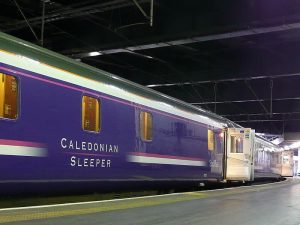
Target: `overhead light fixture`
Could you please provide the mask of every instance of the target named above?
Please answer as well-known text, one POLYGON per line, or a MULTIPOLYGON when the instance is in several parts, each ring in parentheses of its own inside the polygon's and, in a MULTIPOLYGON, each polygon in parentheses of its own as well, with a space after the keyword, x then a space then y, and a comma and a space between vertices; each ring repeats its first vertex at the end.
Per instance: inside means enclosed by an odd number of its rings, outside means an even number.
POLYGON ((103 53, 95 51, 93 52, 89 52, 88 55, 92 57, 94 56, 98 56, 102 54, 103 53))
POLYGON ((153 59, 153 57, 148 55, 145 55, 146 58, 153 59))

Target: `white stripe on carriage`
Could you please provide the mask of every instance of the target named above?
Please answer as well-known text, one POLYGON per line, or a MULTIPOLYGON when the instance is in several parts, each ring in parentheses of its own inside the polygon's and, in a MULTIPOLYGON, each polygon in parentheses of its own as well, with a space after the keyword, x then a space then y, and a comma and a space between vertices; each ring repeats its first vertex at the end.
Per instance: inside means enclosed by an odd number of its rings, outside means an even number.
POLYGON ((163 158, 147 156, 143 156, 129 155, 128 157, 128 161, 131 162, 139 163, 154 164, 176 165, 195 166, 206 166, 206 162, 205 161, 193 160, 180 159, 168 158, 163 158))
POLYGON ((18 146, 4 145, 0 145, 0 155, 13 156, 19 156, 38 157, 46 157, 47 155, 47 149, 43 148, 30 147, 24 146, 18 146))
MULTIPOLYGON (((201 123, 209 125, 216 127, 221 128, 225 127, 226 125, 208 117, 197 113, 194 113, 179 109, 169 104, 155 100, 149 99, 141 95, 139 95, 129 92, 122 88, 94 80, 69 72, 23 56, 12 53, 7 52, 0 49, 0 62, 16 67, 39 74, 48 77, 52 78, 69 83, 93 90, 97 92, 101 92, 121 99, 139 104, 178 116, 182 117, 201 123)), ((104 71, 100 71, 104 74, 114 78, 117 80, 121 78, 119 78, 104 71)))

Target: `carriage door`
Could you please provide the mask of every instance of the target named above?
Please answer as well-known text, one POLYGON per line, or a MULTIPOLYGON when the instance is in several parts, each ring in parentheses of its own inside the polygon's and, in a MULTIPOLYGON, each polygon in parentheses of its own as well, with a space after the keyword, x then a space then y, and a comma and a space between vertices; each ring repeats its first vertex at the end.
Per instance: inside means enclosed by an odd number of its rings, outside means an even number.
POLYGON ((227 137, 227 145, 226 151, 227 155, 226 160, 227 158, 226 171, 226 179, 229 180, 248 181, 252 181, 254 177, 253 155, 254 143, 254 138, 255 134, 254 130, 247 128, 228 128, 227 137))

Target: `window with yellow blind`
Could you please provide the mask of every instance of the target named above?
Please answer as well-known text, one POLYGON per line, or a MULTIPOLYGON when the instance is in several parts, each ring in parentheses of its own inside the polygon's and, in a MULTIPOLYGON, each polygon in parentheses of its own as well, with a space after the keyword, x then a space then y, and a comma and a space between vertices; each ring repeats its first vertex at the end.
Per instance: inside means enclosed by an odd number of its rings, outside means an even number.
POLYGON ((17 119, 18 113, 18 84, 17 79, 13 76, 8 75, 1 73, 0 74, 0 118, 15 119, 17 119))
POLYGON ((82 99, 82 128, 87 131, 98 132, 100 132, 101 118, 100 110, 101 106, 99 101, 95 98, 87 96, 83 96, 82 99))
POLYGON ((152 134, 153 123, 152 119, 152 115, 150 113, 142 111, 140 114, 140 130, 141 138, 145 141, 151 141, 153 137, 152 134))
POLYGON ((215 147, 215 143, 214 132, 212 130, 208 129, 208 150, 213 151, 214 151, 215 147))

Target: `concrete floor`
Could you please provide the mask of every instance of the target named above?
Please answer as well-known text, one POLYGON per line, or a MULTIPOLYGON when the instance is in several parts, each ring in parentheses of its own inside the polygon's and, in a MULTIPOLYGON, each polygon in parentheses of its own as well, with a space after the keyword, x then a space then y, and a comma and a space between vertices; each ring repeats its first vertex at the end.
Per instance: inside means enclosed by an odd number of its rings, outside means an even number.
POLYGON ((183 193, 152 197, 132 199, 128 200, 106 201, 94 203, 48 207, 5 210, 0 210, 0 223, 19 225, 97 225, 101 224, 110 225, 189 225, 264 225, 300 225, 300 179, 290 179, 284 182, 272 184, 213 191, 183 193))

